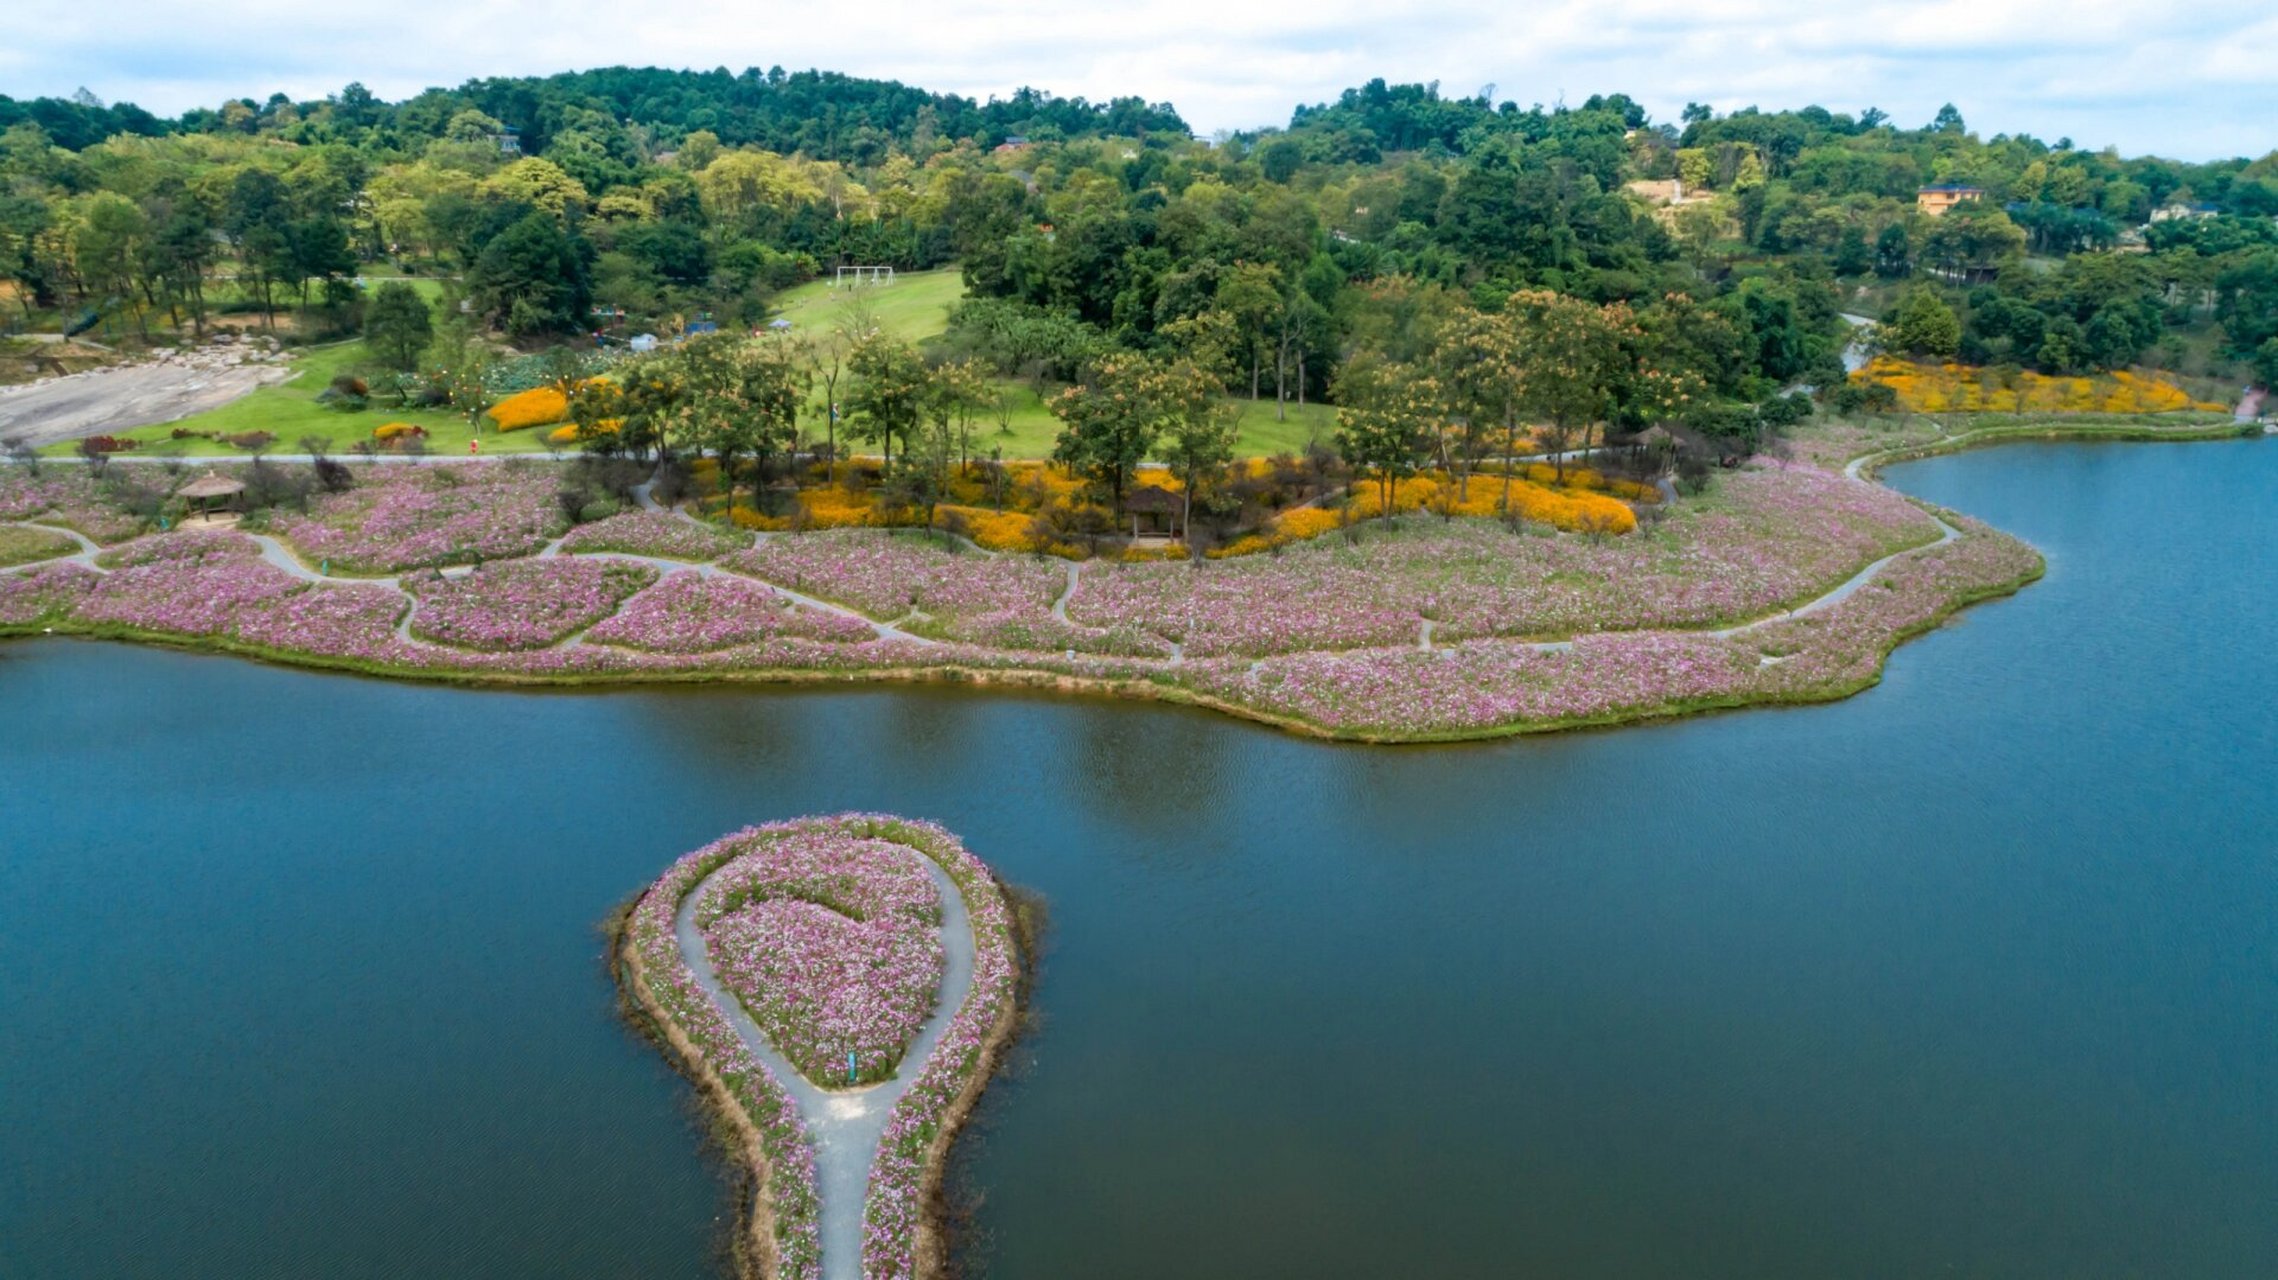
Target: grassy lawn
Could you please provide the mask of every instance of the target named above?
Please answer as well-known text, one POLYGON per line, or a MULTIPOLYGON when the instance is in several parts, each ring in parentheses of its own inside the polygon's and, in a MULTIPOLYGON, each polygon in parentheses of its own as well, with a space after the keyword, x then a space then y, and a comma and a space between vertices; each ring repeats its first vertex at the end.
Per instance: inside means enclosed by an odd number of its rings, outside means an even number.
POLYGON ((866 302, 882 329, 914 345, 946 331, 948 309, 965 295, 960 269, 948 268, 934 271, 900 273, 892 284, 834 289, 829 279, 817 280, 786 291, 776 299, 776 317, 791 321, 794 334, 822 337, 830 333, 845 312, 847 299, 858 298, 866 302))

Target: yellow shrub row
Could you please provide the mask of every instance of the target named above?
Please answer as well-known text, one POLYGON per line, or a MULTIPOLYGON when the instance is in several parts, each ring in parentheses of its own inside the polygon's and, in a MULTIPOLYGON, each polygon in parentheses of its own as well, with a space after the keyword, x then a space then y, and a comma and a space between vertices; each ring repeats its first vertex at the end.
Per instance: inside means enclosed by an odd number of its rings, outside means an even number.
POLYGON ((2054 376, 2023 370, 2004 380, 1990 369, 1953 364, 1928 365, 1882 355, 1851 376, 1855 382, 1889 385, 1903 410, 1924 413, 1967 412, 2158 413, 2192 409, 2219 411, 2226 406, 2194 400, 2167 375, 2145 376, 2126 369, 2093 376, 2054 376))
MULTIPOLYGON (((1562 492, 1528 480, 1474 476, 1465 496, 1457 497, 1452 482, 1440 476, 1416 476, 1397 483, 1393 496, 1393 513, 1424 510, 1448 515, 1484 518, 1502 514, 1506 499, 1509 510, 1524 519, 1572 532, 1623 534, 1635 529, 1635 514, 1625 503, 1603 495, 1586 492, 1562 492)), ((1371 518, 1384 514, 1378 485, 1362 483, 1352 506, 1357 518, 1371 518)))
POLYGON ((377 427, 372 434, 375 439, 381 441, 392 441, 402 437, 417 434, 425 434, 424 429, 416 424, 405 422, 390 422, 377 427))
POLYGON ((1560 480, 1558 470, 1554 464, 1537 462, 1524 465, 1517 473, 1521 478, 1542 486, 1589 490, 1608 494, 1629 501, 1656 503, 1660 501, 1660 491, 1653 486, 1606 475, 1594 468, 1569 464, 1564 470, 1564 480, 1560 480))

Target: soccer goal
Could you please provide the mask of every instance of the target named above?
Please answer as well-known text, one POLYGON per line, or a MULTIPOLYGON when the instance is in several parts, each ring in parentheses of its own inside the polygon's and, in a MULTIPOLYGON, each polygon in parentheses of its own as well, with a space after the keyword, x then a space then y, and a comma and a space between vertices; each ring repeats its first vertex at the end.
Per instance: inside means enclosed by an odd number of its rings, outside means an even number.
POLYGON ((893 266, 852 266, 842 265, 837 267, 834 288, 865 284, 876 285, 892 284, 896 278, 893 266))

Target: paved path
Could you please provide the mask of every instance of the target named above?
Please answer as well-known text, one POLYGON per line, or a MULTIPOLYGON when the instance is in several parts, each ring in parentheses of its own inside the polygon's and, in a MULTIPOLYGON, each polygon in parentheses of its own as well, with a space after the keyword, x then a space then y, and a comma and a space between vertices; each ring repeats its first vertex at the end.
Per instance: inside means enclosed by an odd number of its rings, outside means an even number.
POLYGON ((674 925, 679 946, 697 982, 754 1056, 760 1059, 795 1102, 806 1124, 816 1153, 822 1280, 860 1280, 865 1201, 870 1167, 893 1107, 928 1061, 972 987, 976 944, 966 903, 949 875, 931 857, 903 846, 927 870, 941 898, 944 965, 939 1001, 906 1053, 894 1079, 856 1091, 819 1089, 793 1068, 718 979, 696 920, 697 905, 711 877, 700 883, 683 899, 674 925))

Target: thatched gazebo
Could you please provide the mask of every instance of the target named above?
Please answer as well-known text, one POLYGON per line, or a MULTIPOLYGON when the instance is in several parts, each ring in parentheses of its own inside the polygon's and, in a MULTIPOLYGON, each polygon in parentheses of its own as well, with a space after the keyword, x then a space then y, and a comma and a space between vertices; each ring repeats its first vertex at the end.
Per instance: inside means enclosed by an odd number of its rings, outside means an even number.
POLYGON ((177 495, 191 503, 193 510, 210 518, 216 505, 225 506, 232 502, 243 492, 245 485, 241 481, 210 471, 177 490, 177 495))
POLYGON ((1179 495, 1157 485, 1147 484, 1133 490, 1124 498, 1123 509, 1132 519, 1132 538, 1136 540, 1142 536, 1142 521, 1147 534, 1169 536, 1175 532, 1175 520, 1185 505, 1179 495))

